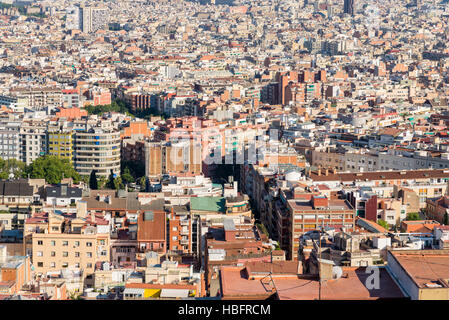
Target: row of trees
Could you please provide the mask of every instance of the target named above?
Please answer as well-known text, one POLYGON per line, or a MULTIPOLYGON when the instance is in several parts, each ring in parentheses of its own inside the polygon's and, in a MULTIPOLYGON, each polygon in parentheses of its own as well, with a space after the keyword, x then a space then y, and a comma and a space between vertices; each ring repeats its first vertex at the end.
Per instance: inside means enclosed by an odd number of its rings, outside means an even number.
POLYGON ((31 178, 44 179, 51 184, 57 184, 61 182, 62 178, 72 178, 75 184, 81 180, 81 177, 74 169, 70 162, 66 159, 59 159, 57 156, 45 155, 37 159, 29 165, 15 159, 5 160, 0 158, 0 179, 17 178, 31 178))
POLYGON ((165 114, 161 114, 158 110, 154 108, 150 108, 143 110, 139 111, 135 111, 131 110, 127 104, 123 100, 117 99, 110 104, 93 106, 91 105, 85 107, 89 115, 101 115, 108 112, 117 112, 134 116, 140 118, 144 119, 148 119, 152 116, 161 116, 165 119, 167 117, 165 114))
POLYGON ((103 177, 97 177, 97 173, 94 169, 91 173, 89 177, 89 185, 90 189, 95 190, 101 189, 103 188, 120 190, 118 189, 124 189, 125 185, 129 185, 131 183, 135 183, 140 184, 141 188, 146 187, 145 169, 143 164, 139 162, 129 162, 123 161, 121 164, 121 175, 117 176, 111 171, 110 176, 106 179, 103 177))
POLYGON ((85 107, 89 115, 101 115, 108 112, 117 112, 125 114, 130 114, 129 110, 126 105, 124 101, 120 100, 116 100, 111 103, 112 104, 94 106, 90 105, 85 107))
POLYGON ((74 183, 78 183, 82 180, 89 184, 90 188, 94 190, 103 188, 114 189, 123 189, 125 184, 136 183, 142 187, 146 187, 145 169, 143 164, 138 162, 122 162, 121 170, 122 174, 118 176, 114 176, 112 172, 108 178, 102 177, 97 178, 96 172, 92 171, 90 177, 82 177, 75 170, 69 160, 65 159, 60 159, 56 156, 46 155, 37 159, 28 166, 24 163, 15 159, 5 160, 0 158, 0 179, 19 178, 45 179, 48 184, 59 184, 63 178, 72 178, 74 183))

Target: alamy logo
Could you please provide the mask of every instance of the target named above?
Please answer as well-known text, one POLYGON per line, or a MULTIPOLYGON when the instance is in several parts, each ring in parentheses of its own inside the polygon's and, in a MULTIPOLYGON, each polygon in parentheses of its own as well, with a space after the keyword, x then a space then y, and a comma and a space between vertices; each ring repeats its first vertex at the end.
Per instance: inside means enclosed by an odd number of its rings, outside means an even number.
POLYGON ((198 164, 202 162, 208 165, 215 164, 244 164, 245 162, 249 164, 255 164, 262 160, 269 154, 271 167, 278 165, 279 145, 279 130, 273 129, 257 134, 250 134, 244 129, 238 128, 236 129, 229 129, 222 132, 217 129, 212 129, 204 132, 198 131, 191 132, 180 130, 176 131, 171 137, 170 141, 173 152, 169 155, 171 163, 176 164, 185 164, 191 162, 198 164))
POLYGON ((380 272, 379 267, 371 266, 370 266, 366 268, 365 272, 368 274, 370 274, 365 281, 365 287, 370 290, 375 289, 380 289, 380 272))

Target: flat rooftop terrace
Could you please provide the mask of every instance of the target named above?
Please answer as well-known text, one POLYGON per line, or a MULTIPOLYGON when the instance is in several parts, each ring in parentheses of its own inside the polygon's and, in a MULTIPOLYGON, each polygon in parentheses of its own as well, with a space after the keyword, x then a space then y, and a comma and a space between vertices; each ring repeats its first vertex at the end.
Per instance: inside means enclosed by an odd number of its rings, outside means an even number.
POLYGON ((441 279, 448 281, 449 277, 449 250, 421 250, 417 251, 413 250, 408 252, 400 251, 390 251, 390 252, 400 264, 405 271, 420 288, 425 288, 427 283, 435 282, 441 279))
MULTIPOLYGON (((345 268, 343 274, 345 276, 337 280, 330 280, 323 283, 321 291, 321 299, 326 300, 363 300, 386 299, 405 298, 402 292, 391 277, 385 268, 380 268, 380 284, 379 289, 368 289, 365 283, 370 274, 365 272, 366 268, 350 269, 345 268)), ((245 278, 245 273, 244 268, 238 267, 223 267, 221 270, 221 278, 223 297, 226 298, 245 299, 246 296, 253 297, 264 297, 268 298, 273 292, 273 286, 268 277, 261 280, 249 280, 245 278)), ((289 277, 275 277, 274 281, 280 300, 312 300, 319 299, 319 283, 317 279, 309 278, 299 278, 293 279, 289 277)))
MULTIPOLYGON (((335 210, 339 211, 344 210, 348 210, 352 211, 353 209, 351 205, 345 200, 337 199, 333 200, 329 200, 328 203, 328 207, 324 210, 318 210, 321 211, 331 211, 335 210)), ((288 202, 292 209, 296 211, 302 211, 315 210, 315 209, 309 200, 295 199, 290 199, 292 200, 288 200, 288 202)))

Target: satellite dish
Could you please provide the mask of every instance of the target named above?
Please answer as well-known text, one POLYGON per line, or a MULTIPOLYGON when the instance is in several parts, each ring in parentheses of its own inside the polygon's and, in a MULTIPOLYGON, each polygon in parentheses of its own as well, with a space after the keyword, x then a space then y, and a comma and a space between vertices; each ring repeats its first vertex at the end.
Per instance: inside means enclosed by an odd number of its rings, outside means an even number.
POLYGON ((341 277, 343 273, 343 272, 342 268, 338 266, 334 266, 332 269, 332 277, 333 279, 337 279, 341 278, 341 277))

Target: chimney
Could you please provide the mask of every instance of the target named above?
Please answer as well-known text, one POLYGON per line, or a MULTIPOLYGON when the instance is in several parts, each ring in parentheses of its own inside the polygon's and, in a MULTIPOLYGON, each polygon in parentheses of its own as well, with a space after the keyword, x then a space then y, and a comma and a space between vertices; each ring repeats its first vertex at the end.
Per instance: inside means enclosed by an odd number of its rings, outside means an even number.
POLYGON ((320 280, 321 281, 331 280, 332 278, 332 273, 333 265, 334 265, 333 261, 326 260, 322 259, 318 259, 318 263, 320 280))
POLYGON ((302 260, 298 260, 297 271, 297 273, 298 275, 303 273, 302 262, 302 260))
POLYGON ((317 175, 320 176, 321 176, 321 168, 318 168, 318 172, 317 175))
POLYGON ((61 185, 61 196, 66 196, 67 194, 67 185, 61 185))
POLYGON ((95 213, 93 210, 91 213, 91 219, 92 223, 95 223, 96 221, 95 213))
POLYGON ((329 169, 326 168, 325 172, 325 176, 328 176, 329 174, 329 169))

